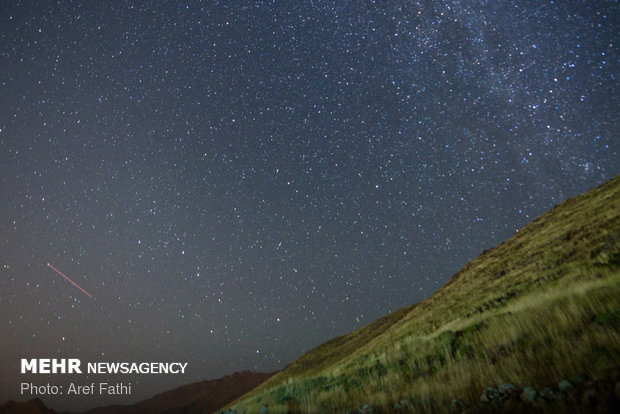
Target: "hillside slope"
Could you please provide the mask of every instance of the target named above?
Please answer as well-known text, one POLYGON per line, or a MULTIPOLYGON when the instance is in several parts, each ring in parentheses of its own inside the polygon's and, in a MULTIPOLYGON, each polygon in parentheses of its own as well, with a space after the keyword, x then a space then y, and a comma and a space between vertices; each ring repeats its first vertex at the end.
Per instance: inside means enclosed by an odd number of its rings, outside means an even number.
MULTIPOLYGON (((330 341, 309 352, 231 406, 236 412, 343 412, 360 409, 377 412, 411 411, 436 412, 541 409, 560 412, 568 408, 586 411, 619 401, 613 395, 613 382, 620 380, 618 372, 609 370, 620 366, 620 180, 618 176, 586 194, 570 199, 538 218, 498 247, 486 251, 463 268, 445 285, 424 302, 402 309, 356 331, 330 341), (514 385, 516 397, 502 405, 481 403, 484 389, 508 382, 514 385), (525 385, 537 390, 549 387, 552 392, 547 397, 518 398, 525 385), (612 381, 612 390, 583 390, 578 387, 596 388, 598 377, 601 384, 612 381), (569 379, 574 391, 558 391, 558 381, 569 379)), ((501 399, 507 399, 510 393, 504 392, 501 399)))

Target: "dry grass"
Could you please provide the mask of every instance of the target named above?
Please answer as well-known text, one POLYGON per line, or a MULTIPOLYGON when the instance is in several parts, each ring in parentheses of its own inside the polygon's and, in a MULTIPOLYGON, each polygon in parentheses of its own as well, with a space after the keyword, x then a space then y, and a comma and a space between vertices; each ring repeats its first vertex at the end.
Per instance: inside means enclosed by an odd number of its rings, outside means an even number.
POLYGON ((620 187, 620 176, 581 196, 569 200, 540 217, 500 246, 485 252, 462 269, 444 286, 426 301, 395 312, 359 330, 330 341, 311 351, 233 405, 238 412, 256 413, 264 406, 271 412, 345 412, 371 403, 378 411, 391 412, 395 403, 405 398, 411 401, 412 408, 424 412, 451 412, 450 400, 457 397, 470 407, 477 406, 482 390, 507 381, 522 386, 544 387, 581 374, 592 375, 599 369, 620 366, 620 187))

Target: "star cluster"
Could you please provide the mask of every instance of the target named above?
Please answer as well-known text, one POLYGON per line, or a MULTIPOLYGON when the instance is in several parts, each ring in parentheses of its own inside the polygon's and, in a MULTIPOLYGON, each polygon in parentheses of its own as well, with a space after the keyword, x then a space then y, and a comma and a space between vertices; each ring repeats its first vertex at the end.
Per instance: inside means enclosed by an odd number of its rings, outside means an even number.
MULTIPOLYGON (((246 369, 269 371, 282 368, 311 347, 361 326, 393 310, 425 299, 482 250, 496 245, 554 205, 620 173, 618 127, 618 2, 609 1, 483 2, 437 1, 383 2, 379 1, 49 2, 10 1, 0 5, 0 203, 0 308, 3 343, 0 399, 16 398, 19 357, 79 357, 86 361, 188 361, 190 366, 182 384, 246 369), (94 295, 92 300, 50 271, 48 261, 94 295)), ((133 400, 179 385, 178 378, 139 378, 133 400)), ((59 409, 97 405, 92 399, 80 402, 58 401, 59 409)))

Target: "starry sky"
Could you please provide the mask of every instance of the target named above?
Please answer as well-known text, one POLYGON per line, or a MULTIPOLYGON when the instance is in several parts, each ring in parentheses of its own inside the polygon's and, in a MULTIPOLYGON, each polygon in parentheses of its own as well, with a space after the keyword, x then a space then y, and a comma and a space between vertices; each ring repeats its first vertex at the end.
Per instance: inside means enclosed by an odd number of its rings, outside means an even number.
MULTIPOLYGON (((617 1, 115 1, 7 1, 0 3, 0 333, 0 401, 19 397, 19 357, 79 358, 85 361, 182 361, 190 364, 184 376, 139 376, 131 398, 42 398, 55 409, 81 409, 104 404, 135 401, 179 385, 245 370, 274 371, 320 343, 365 325, 391 311, 427 298, 473 257, 510 237, 515 231, 555 205, 620 173, 618 68, 620 7, 617 1), (46 266, 49 262, 94 296, 90 298, 46 266)), ((62 384, 65 377, 37 376, 33 382, 62 384)))

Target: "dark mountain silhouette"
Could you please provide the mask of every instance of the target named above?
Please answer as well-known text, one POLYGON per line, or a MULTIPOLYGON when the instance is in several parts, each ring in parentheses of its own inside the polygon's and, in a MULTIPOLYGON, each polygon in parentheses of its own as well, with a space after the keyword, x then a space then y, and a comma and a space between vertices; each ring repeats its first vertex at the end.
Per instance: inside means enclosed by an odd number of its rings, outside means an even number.
POLYGON ((168 414, 181 413, 212 413, 243 395, 271 377, 274 373, 258 373, 245 371, 235 373, 226 377, 189 384, 156 395, 152 398, 129 406, 113 405, 92 409, 86 414, 111 414, 115 413, 126 414, 151 413, 164 413, 168 414))
POLYGON ((5 403, 0 406, 0 414, 47 414, 56 413, 54 410, 47 408, 43 402, 40 399, 36 398, 25 402, 21 402, 9 401, 5 403))

